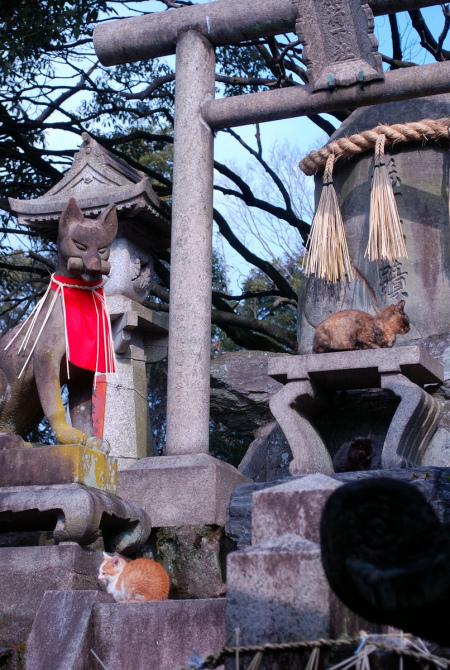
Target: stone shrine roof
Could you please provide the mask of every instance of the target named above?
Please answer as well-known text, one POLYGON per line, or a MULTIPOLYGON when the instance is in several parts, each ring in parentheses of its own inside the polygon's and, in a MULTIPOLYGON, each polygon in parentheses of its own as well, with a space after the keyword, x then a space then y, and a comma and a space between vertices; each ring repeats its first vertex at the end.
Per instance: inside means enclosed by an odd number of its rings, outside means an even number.
POLYGON ((59 217, 69 198, 73 196, 86 215, 96 215, 109 204, 115 203, 120 218, 133 219, 144 224, 152 223, 160 226, 163 222, 158 211, 159 201, 146 174, 132 167, 125 161, 110 152, 86 133, 82 133, 83 143, 74 157, 72 165, 59 182, 43 195, 31 200, 23 200, 8 198, 12 213, 17 216, 19 224, 55 232, 59 217))

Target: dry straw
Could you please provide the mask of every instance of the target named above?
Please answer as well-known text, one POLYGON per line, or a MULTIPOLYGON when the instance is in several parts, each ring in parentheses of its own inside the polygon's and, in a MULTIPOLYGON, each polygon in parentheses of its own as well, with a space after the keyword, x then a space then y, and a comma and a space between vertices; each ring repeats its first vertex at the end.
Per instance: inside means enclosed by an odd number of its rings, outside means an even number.
POLYGON ((315 275, 315 277, 333 283, 346 280, 350 281, 355 277, 348 249, 342 217, 337 196, 333 183, 333 170, 335 158, 334 154, 329 154, 324 171, 322 192, 307 244, 307 253, 304 258, 303 269, 306 275, 315 275))
POLYGON ((383 260, 392 261, 397 261, 403 258, 408 258, 400 219, 390 177, 386 168, 384 149, 386 139, 385 135, 380 134, 375 145, 375 161, 371 195, 369 237, 365 255, 371 261, 383 260))

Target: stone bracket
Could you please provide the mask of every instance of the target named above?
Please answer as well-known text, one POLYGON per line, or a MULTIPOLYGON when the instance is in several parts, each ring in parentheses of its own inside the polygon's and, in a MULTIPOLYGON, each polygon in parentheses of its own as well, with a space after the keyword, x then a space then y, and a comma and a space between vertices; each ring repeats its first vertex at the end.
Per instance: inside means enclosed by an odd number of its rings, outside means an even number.
POLYGON ((384 79, 381 56, 377 51, 378 43, 374 33, 374 19, 371 9, 365 0, 293 0, 297 13, 296 31, 304 46, 303 57, 307 64, 309 80, 313 91, 366 83, 371 81, 384 79))
POLYGON ((438 425, 441 412, 440 403, 425 391, 401 374, 381 375, 381 387, 391 391, 401 400, 392 419, 383 447, 382 456, 382 468, 407 467, 420 464, 430 440, 438 425))
POLYGON ((314 401, 314 392, 309 381, 299 381, 287 384, 271 398, 269 403, 271 411, 281 427, 289 443, 294 457, 289 467, 291 475, 319 472, 330 474, 334 472, 331 458, 322 439, 302 410, 302 406, 314 401))
POLYGON ((151 530, 151 524, 149 516, 135 504, 124 501, 116 496, 77 484, 66 485, 6 487, 0 489, 0 524, 5 530, 10 527, 16 531, 33 529, 40 530, 44 529, 53 530, 53 538, 56 543, 73 541, 83 545, 88 545, 96 539, 101 529, 107 550, 123 553, 132 553, 141 547, 149 537, 151 530))
POLYGON ((339 352, 335 353, 274 357, 268 362, 269 375, 286 385, 270 399, 270 408, 289 442, 294 458, 290 466, 291 475, 319 472, 333 474, 332 462, 324 443, 311 423, 309 416, 310 407, 317 409, 319 403, 329 392, 347 389, 381 388, 390 390, 401 400, 392 420, 383 446, 382 463, 384 468, 417 466, 421 464, 431 438, 437 427, 441 410, 438 402, 421 387, 426 384, 437 384, 443 382, 443 367, 422 348, 418 346, 406 346, 397 348, 339 352))

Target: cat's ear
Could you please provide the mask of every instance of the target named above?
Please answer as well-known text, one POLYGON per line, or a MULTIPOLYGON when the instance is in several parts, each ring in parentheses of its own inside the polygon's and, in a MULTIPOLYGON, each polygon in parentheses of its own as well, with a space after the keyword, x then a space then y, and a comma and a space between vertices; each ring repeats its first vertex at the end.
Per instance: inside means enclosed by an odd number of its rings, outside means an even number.
POLYGON ((395 310, 398 312, 402 313, 404 312, 405 300, 400 300, 395 306, 395 310))
POLYGON ((59 233, 66 230, 71 224, 76 223, 80 223, 84 221, 84 217, 83 213, 74 197, 71 197, 61 215, 59 222, 59 233))
POLYGON ((118 222, 116 206, 113 204, 108 207, 103 211, 101 215, 101 219, 103 226, 107 232, 111 243, 117 235, 118 227, 118 222))
POLYGON ((103 552, 103 556, 105 559, 110 558, 112 557, 107 553, 103 551, 102 554, 103 552))

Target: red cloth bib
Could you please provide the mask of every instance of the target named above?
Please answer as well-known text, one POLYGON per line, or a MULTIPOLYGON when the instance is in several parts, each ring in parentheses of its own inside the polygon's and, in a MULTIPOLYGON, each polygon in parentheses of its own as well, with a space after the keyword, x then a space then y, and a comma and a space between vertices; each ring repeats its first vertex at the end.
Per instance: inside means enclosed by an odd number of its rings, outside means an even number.
POLYGON ((104 291, 100 282, 92 282, 59 276, 54 276, 50 286, 52 290, 61 293, 61 300, 65 315, 66 338, 69 361, 75 366, 98 373, 110 373, 115 372, 115 363, 110 321, 106 306, 104 291))

